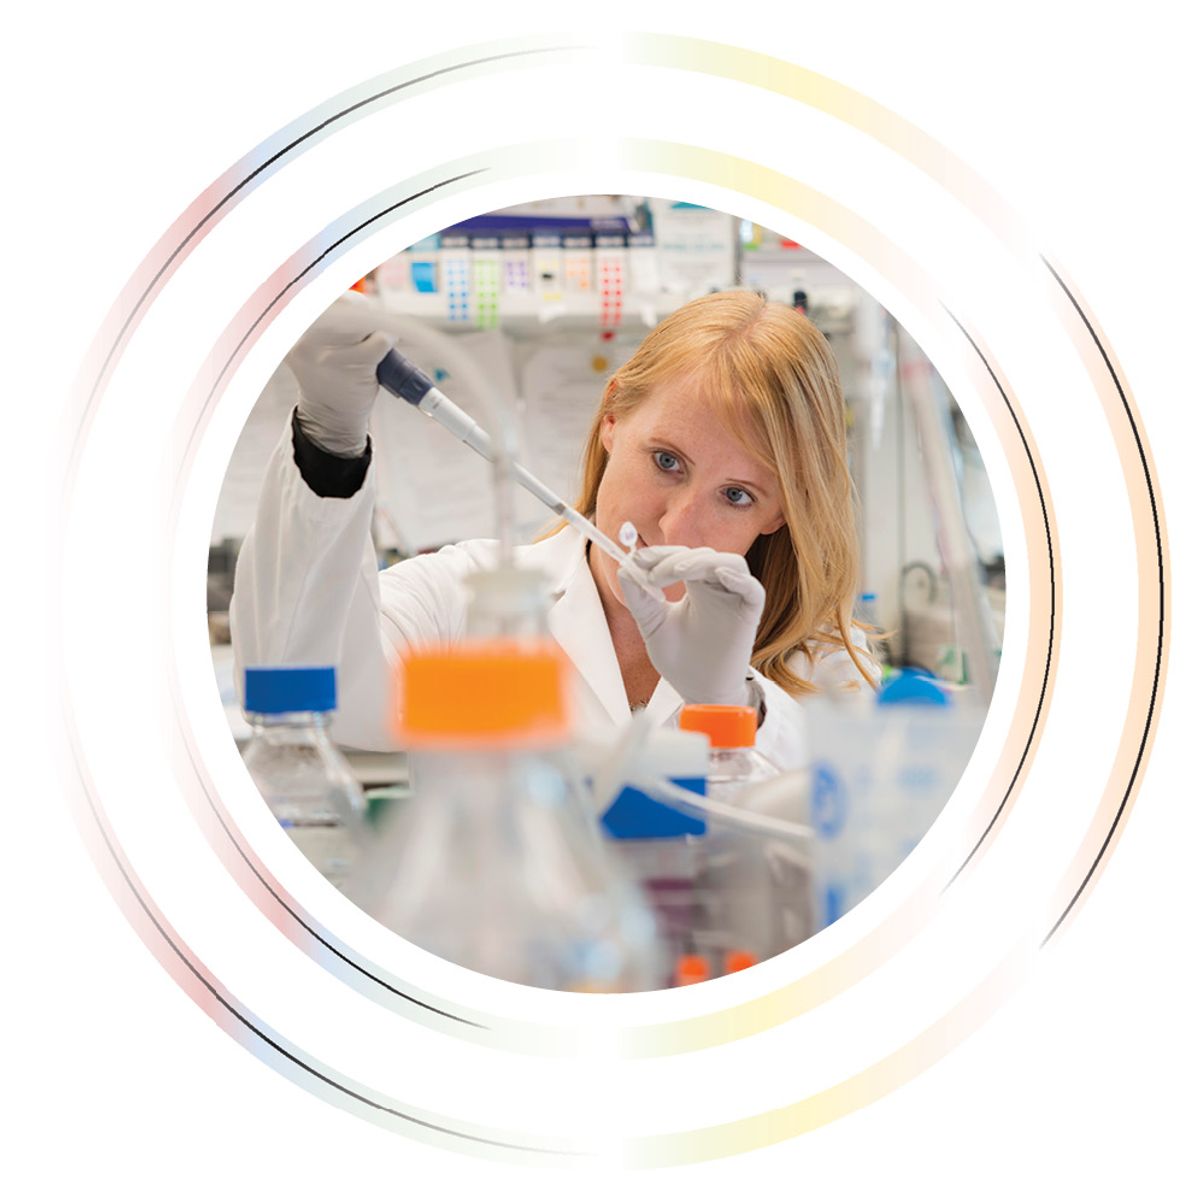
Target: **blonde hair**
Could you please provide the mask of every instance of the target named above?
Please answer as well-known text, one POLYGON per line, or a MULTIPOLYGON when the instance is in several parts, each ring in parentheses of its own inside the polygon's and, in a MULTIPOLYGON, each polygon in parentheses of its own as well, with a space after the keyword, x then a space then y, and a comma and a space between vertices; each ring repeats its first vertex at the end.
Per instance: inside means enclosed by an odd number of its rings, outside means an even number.
POLYGON ((600 439, 604 416, 628 414, 658 385, 670 379, 695 378, 721 410, 726 424, 741 444, 776 476, 785 524, 776 532, 759 536, 746 554, 749 567, 765 588, 766 598, 750 664, 796 697, 819 689, 789 668, 788 660, 798 651, 814 663, 823 645, 846 649, 865 680, 874 685, 865 663, 871 655, 850 642, 858 560, 854 490, 847 463, 844 406, 836 362, 823 335, 799 312, 743 289, 710 294, 685 304, 659 323, 608 383, 584 448, 578 510, 594 518, 598 489, 609 457, 600 439))

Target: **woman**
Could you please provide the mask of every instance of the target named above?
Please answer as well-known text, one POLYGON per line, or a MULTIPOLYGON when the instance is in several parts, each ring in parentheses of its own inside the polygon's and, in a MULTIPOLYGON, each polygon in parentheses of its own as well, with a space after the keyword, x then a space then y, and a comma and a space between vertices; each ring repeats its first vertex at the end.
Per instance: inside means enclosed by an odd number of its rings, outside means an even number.
MULTIPOLYGON (((843 403, 834 360, 822 335, 801 314, 746 291, 712 294, 685 305, 662 321, 609 382, 585 448, 583 490, 577 507, 614 538, 626 520, 638 530, 637 562, 656 586, 646 587, 567 526, 516 552, 518 564, 544 570, 552 587, 551 631, 578 669, 581 724, 620 724, 642 706, 660 723, 672 722, 684 702, 747 703, 759 709, 759 748, 786 769, 807 761, 800 698, 812 692, 876 684, 879 672, 851 618, 857 559, 852 487, 845 458, 843 403)), ((300 401, 268 470, 254 526, 239 556, 230 617, 238 666, 257 663, 333 662, 339 667, 338 739, 365 748, 392 748, 389 705, 393 662, 404 644, 462 637, 466 608, 465 576, 494 562, 494 541, 469 541, 377 571, 370 539, 373 491, 367 421, 378 390, 374 369, 392 344, 386 334, 370 331, 370 306, 343 299, 306 333, 287 359, 300 384, 300 401)))

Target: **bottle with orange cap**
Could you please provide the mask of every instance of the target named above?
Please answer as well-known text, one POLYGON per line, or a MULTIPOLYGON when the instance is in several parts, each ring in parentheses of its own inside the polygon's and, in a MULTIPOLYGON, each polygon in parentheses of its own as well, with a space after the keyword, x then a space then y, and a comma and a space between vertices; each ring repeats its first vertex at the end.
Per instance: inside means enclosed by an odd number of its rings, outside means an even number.
MULTIPOLYGON (((811 865, 807 852, 793 839, 785 839, 709 819, 699 874, 699 888, 705 928, 696 934, 720 954, 726 974, 776 954, 806 938, 814 931, 812 914, 811 865)), ((780 771, 756 749, 757 715, 755 708, 718 705, 687 705, 680 714, 679 728, 705 734, 710 744, 707 795, 712 800, 746 810, 756 810, 756 785, 779 779, 780 771)))
POLYGON ((397 683, 397 729, 408 750, 415 797, 385 825, 369 863, 348 893, 367 911, 407 940, 454 963, 509 981, 560 990, 629 991, 659 986, 661 969, 654 917, 604 846, 569 753, 569 664, 545 629, 545 581, 538 573, 506 567, 472 576, 467 637, 451 645, 412 648, 401 658, 397 683))
POLYGON ((710 746, 708 785, 721 789, 722 798, 729 798, 735 790, 750 783, 775 776, 779 771, 756 747, 758 713, 754 707, 707 704, 693 704, 684 706, 680 713, 679 729, 703 733, 708 738, 710 746))

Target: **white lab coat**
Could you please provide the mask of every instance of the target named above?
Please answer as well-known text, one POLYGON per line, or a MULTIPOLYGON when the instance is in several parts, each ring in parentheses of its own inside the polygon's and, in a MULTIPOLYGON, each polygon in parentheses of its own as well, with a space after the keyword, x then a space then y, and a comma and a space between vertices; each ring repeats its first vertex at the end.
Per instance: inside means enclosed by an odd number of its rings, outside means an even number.
MULTIPOLYGON (((360 490, 350 498, 319 497, 307 486, 294 462, 290 421, 269 462, 253 526, 239 554, 230 614, 238 687, 246 664, 336 664, 338 708, 330 731, 341 744, 361 749, 388 750, 398 748, 390 726, 394 662, 405 643, 458 640, 464 632, 467 598, 463 577, 495 562, 495 540, 470 540, 378 571, 369 535, 374 501, 373 466, 360 490)), ((585 559, 585 539, 568 527, 544 541, 516 548, 517 565, 543 570, 551 584, 550 630, 577 670, 575 715, 580 729, 595 730, 622 726, 632 718, 596 584, 585 559)), ((752 672, 764 694, 766 713, 758 734, 758 748, 782 769, 800 769, 808 760, 802 704, 761 674, 752 672)), ((847 651, 834 649, 812 665, 798 653, 791 666, 823 689, 853 687, 861 678, 847 651)), ((665 679, 660 679, 646 710, 658 725, 676 721, 683 700, 665 679)))

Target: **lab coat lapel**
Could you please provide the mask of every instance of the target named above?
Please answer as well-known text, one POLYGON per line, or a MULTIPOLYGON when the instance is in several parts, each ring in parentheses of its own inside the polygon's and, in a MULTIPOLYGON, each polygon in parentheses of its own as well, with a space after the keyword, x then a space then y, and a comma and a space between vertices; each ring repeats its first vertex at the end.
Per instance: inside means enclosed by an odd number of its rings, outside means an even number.
POLYGON ((598 592, 582 550, 582 539, 579 539, 576 563, 563 582, 560 598, 551 607, 549 615, 550 631, 615 724, 622 725, 630 720, 630 712, 619 667, 598 592))
POLYGON ((682 696, 665 680, 661 677, 646 707, 646 711, 656 727, 675 723, 675 718, 683 704, 682 696))

